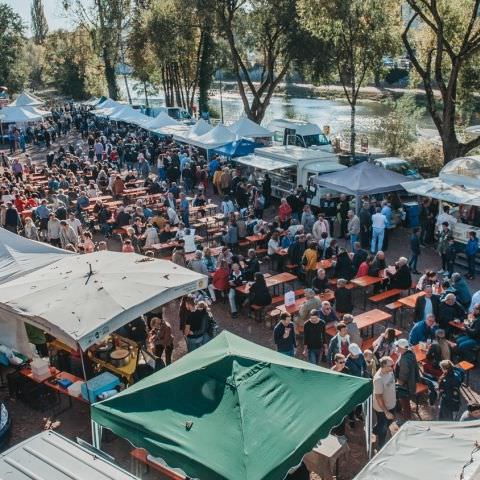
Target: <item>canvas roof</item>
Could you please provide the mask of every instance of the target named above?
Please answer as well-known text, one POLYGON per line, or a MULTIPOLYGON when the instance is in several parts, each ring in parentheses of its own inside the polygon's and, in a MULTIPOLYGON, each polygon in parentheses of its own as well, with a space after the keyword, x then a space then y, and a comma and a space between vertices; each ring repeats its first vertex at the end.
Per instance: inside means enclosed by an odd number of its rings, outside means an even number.
POLYGON ((241 118, 229 126, 228 128, 239 137, 246 137, 250 138, 263 137, 272 137, 273 133, 269 130, 256 123, 244 116, 241 117, 241 118))
POLYGON ((26 92, 22 92, 11 104, 10 102, 9 106, 39 106, 44 104, 45 102, 34 96, 33 95, 26 92))
POLYGON ((403 190, 403 184, 409 181, 408 177, 374 165, 365 161, 341 171, 330 173, 316 177, 315 181, 318 185, 343 193, 350 195, 369 195, 400 190, 403 190))
POLYGON ((259 145, 252 141, 245 138, 241 138, 241 139, 217 148, 214 150, 215 152, 228 157, 236 157, 245 156, 253 153, 254 151, 259 145))
POLYGON ((214 480, 276 480, 284 478, 289 468, 300 463, 301 458, 321 439, 328 435, 332 427, 339 424, 347 414, 371 395, 372 388, 370 380, 342 374, 281 354, 224 331, 208 343, 108 400, 94 404, 91 408, 92 420, 127 439, 137 447, 142 447, 154 456, 163 458, 170 467, 180 467, 191 478, 214 480))
POLYGON ((171 117, 165 112, 161 111, 157 116, 152 118, 144 123, 142 127, 149 130, 153 130, 169 125, 178 125, 179 123, 178 121, 171 117))
POLYGON ((236 140, 237 136, 224 125, 223 124, 219 124, 206 133, 200 136, 189 136, 186 142, 207 150, 216 148, 224 145, 236 140))
POLYGON ((149 259, 141 255, 116 252, 101 251, 86 255, 69 255, 49 265, 0 285, 0 323, 4 317, 13 317, 38 326, 74 348, 78 342, 83 350, 100 339, 141 315, 174 299, 197 290, 206 286, 207 278, 202 275, 165 260, 149 259))
POLYGON ((439 178, 443 181, 449 184, 475 188, 480 191, 480 156, 469 156, 467 157, 460 157, 450 161, 442 168, 439 174, 439 178))
POLYGON ((478 445, 480 421, 460 422, 440 422, 430 421, 414 422, 410 421, 404 424, 401 428, 374 458, 363 469, 353 480, 401 480, 424 479, 447 480, 477 480, 480 476, 480 452, 478 445))
POLYGON ((3 107, 0 111, 0 123, 25 123, 39 121, 43 118, 41 114, 35 113, 26 109, 22 107, 16 106, 3 107))

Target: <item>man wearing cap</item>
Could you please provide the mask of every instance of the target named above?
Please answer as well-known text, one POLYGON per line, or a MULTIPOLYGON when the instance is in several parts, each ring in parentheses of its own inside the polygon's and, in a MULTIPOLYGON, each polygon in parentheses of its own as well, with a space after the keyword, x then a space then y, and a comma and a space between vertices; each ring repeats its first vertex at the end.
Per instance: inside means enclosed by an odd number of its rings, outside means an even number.
POLYGON ((376 413, 377 422, 373 429, 373 431, 377 437, 377 446, 380 450, 385 443, 389 425, 394 419, 394 411, 396 404, 396 397, 395 378, 393 372, 394 363, 391 357, 386 356, 381 358, 379 362, 380 366, 373 379, 373 408, 376 413))
POLYGON ((367 369, 367 365, 362 352, 359 346, 355 343, 351 343, 348 347, 349 355, 347 356, 346 365, 351 375, 359 377, 369 377, 367 369))
POLYGON ((414 397, 416 393, 416 385, 420 378, 419 370, 415 355, 410 349, 408 340, 404 339, 401 339, 396 342, 399 357, 395 365, 395 376, 397 380, 399 400, 404 418, 408 421, 411 417, 410 399, 414 397))

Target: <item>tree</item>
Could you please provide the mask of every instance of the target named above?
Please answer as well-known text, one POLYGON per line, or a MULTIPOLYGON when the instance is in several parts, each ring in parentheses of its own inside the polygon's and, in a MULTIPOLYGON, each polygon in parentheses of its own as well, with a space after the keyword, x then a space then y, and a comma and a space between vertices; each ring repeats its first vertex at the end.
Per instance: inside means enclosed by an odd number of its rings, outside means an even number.
POLYGON ((42 0, 32 0, 31 12, 32 28, 34 40, 37 45, 43 44, 45 40, 48 33, 48 24, 45 15, 42 0))
POLYGON ((456 127, 462 80, 469 81, 465 73, 479 60, 480 44, 480 21, 478 16, 480 0, 459 0, 452 2, 445 0, 407 0, 412 12, 402 35, 403 42, 415 70, 422 82, 426 94, 427 108, 441 137, 445 164, 457 157, 464 156, 471 150, 480 145, 480 137, 464 142, 458 138, 456 127), (440 103, 435 93, 435 86, 440 92, 440 103))
POLYGON ((129 25, 131 12, 131 4, 130 0, 92 0, 90 3, 83 0, 63 0, 65 10, 69 11, 72 16, 80 26, 87 28, 93 40, 93 44, 103 61, 104 65, 103 69, 110 99, 118 99, 119 93, 115 68, 120 58, 120 49, 123 35, 129 25))
POLYGON ((396 40, 399 36, 399 24, 400 14, 396 0, 299 0, 299 10, 302 21, 312 33, 331 42, 333 60, 346 98, 351 108, 350 145, 351 155, 355 156, 356 128, 356 108, 360 90, 366 80, 369 73, 373 73, 378 66, 378 59, 385 55, 394 54, 397 48, 396 40))
POLYGON ((22 67, 21 63, 22 53, 22 46, 25 41, 24 32, 25 28, 19 15, 15 13, 11 7, 4 3, 0 3, 0 86, 5 86, 10 90, 14 92, 20 90, 23 86, 26 77, 26 73, 22 67))
POLYGON ((246 115, 252 120, 258 123, 262 121, 273 94, 280 83, 284 78, 292 61, 292 42, 299 28, 296 10, 296 0, 216 0, 220 31, 227 41, 229 46, 231 61, 246 115), (260 81, 256 85, 252 79, 251 68, 254 64, 260 68, 260 81), (252 96, 251 102, 248 94, 252 96))
POLYGON ((101 61, 95 50, 90 34, 86 28, 78 27, 74 32, 58 30, 48 36, 48 40, 45 45, 45 74, 49 79, 50 83, 63 95, 79 100, 83 100, 93 96, 99 96, 104 93, 105 85, 102 81, 102 68, 101 61))
POLYGON ((416 125, 418 121, 424 113, 424 109, 417 107, 414 96, 403 96, 398 100, 391 100, 386 102, 390 109, 390 113, 380 118, 377 123, 376 128, 376 136, 379 144, 388 156, 397 156, 402 155, 408 152, 411 146, 416 140, 416 125))

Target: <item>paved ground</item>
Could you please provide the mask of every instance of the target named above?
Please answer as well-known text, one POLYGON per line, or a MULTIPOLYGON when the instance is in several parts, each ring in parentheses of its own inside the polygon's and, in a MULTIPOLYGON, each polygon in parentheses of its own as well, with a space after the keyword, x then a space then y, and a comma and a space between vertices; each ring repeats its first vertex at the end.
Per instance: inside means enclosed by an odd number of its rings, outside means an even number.
MULTIPOLYGON (((220 299, 217 304, 213 306, 213 311, 221 329, 226 329, 249 340, 274 349, 272 331, 264 325, 247 318, 245 314, 236 319, 232 319, 229 313, 228 302, 224 302, 220 299)), ((4 400, 9 408, 13 419, 13 426, 11 444, 16 443, 42 430, 49 417, 44 414, 33 411, 21 403, 9 399, 6 389, 0 389, 0 400, 4 400)), ((89 408, 75 401, 74 407, 59 417, 61 424, 57 431, 71 438, 79 437, 90 441, 89 408)), ((346 428, 351 447, 351 454, 347 462, 342 463, 340 470, 342 474, 340 478, 350 479, 359 471, 366 461, 364 450, 363 429, 358 423, 354 429, 346 428)), ((388 261, 392 263, 400 256, 408 256, 408 232, 404 229, 399 229, 391 236, 390 249, 386 252, 388 261)), ((113 439, 109 435, 103 445, 104 449, 115 457, 120 465, 129 468, 130 464, 129 454, 130 446, 125 440, 113 439)), ((166 316, 173 326, 175 334, 175 341, 174 360, 185 354, 185 342, 179 330, 178 323, 178 303, 172 303, 166 310, 166 316)), ((428 248, 423 251, 419 261, 419 270, 429 267, 439 268, 439 259, 433 250, 428 248)), ((420 412, 422 420, 436 418, 437 413, 435 408, 421 407, 420 412)), ((476 391, 480 385, 480 375, 475 370, 472 374, 471 384, 476 391)), ((36 160, 43 161, 45 156, 45 149, 41 150, 30 150, 36 160)), ((480 281, 469 282, 473 291, 480 289, 480 281)), ((111 240, 109 247, 113 250, 119 250, 119 243, 111 240)), ((362 305, 357 291, 356 305, 362 305)), ((321 399, 316 399, 317 408, 321 408, 321 399)), ((160 478, 150 474, 143 478, 160 478)), ((76 137, 70 137, 69 141, 74 141, 76 137)), ((317 475, 312 475, 312 479, 318 479, 317 475)), ((269 214, 274 214, 272 209, 269 214)), ((406 315, 405 320, 410 320, 406 315)))

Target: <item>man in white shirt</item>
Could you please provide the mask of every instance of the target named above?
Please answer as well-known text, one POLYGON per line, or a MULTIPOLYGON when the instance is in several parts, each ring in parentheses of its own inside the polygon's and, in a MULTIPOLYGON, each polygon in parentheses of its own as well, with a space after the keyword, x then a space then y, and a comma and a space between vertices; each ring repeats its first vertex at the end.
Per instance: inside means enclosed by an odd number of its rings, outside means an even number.
POLYGON ((381 209, 377 206, 376 213, 371 217, 372 223, 372 234, 371 249, 371 253, 374 254, 379 250, 382 250, 383 242, 385 233, 385 229, 387 225, 387 221, 386 216, 381 213, 381 209))
POLYGON ((380 358, 380 368, 376 373, 373 379, 373 408, 376 412, 377 422, 373 430, 377 438, 377 446, 378 450, 382 448, 385 443, 386 438, 390 423, 394 420, 394 411, 396 404, 396 395, 395 378, 393 372, 394 362, 389 356, 380 358))
POLYGON ((457 222, 456 218, 450 214, 450 206, 446 205, 442 207, 444 211, 437 216, 436 225, 436 231, 439 232, 442 230, 442 226, 443 222, 448 222, 448 226, 452 232, 457 222))

